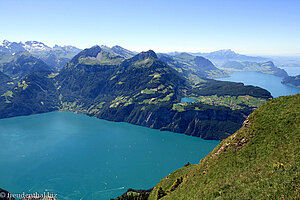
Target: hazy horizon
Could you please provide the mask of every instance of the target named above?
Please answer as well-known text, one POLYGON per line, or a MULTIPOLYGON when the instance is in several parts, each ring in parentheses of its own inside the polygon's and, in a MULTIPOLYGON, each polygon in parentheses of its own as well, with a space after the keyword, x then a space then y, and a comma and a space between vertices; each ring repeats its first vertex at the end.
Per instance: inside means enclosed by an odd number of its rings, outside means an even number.
MULTIPOLYGON (((132 49, 127 48, 123 46, 120 47, 122 47, 126 49, 134 52, 138 52, 152 50, 157 53, 184 53, 182 52, 191 53, 209 53, 217 51, 228 50, 234 51, 235 53, 240 54, 244 54, 235 50, 227 48, 228 49, 218 49, 210 51, 188 51, 182 51, 178 50, 172 51, 167 51, 163 52, 161 51, 157 51, 154 49, 145 49, 140 51, 132 49)), ((300 57, 300 53, 290 54, 277 54, 279 55, 273 54, 249 54, 245 53, 244 55, 253 56, 259 56, 264 57, 262 56, 268 57, 266 56, 281 57, 300 57)), ((64 44, 60 45, 56 44, 52 45, 48 45, 48 44, 42 41, 37 41, 42 43, 49 47, 53 48, 55 45, 62 46, 71 46, 79 48, 79 47, 76 46, 71 44, 64 44)), ((110 46, 102 44, 96 44, 88 47, 82 48, 79 49, 83 49, 90 48, 97 45, 100 46, 104 45, 105 46, 110 47, 110 48, 117 45, 120 46, 118 43, 110 46)), ((29 42, 27 41, 12 41, 5 39, 0 41, 0 46, 4 40, 6 40, 10 42, 22 43, 29 42)), ((30 40, 32 41, 36 41, 37 40, 30 40)))

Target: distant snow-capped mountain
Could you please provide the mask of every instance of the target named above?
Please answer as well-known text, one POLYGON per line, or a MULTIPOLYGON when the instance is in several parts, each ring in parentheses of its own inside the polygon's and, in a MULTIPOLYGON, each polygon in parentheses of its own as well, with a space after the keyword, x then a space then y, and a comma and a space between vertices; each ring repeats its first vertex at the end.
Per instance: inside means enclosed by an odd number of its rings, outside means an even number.
POLYGON ((52 67, 56 68, 58 70, 62 68, 71 58, 81 51, 82 50, 78 48, 73 46, 60 46, 56 45, 52 48, 41 42, 35 41, 28 41, 24 43, 22 42, 11 42, 7 40, 3 40, 5 41, 0 42, 0 52, 6 53, 7 54, 14 55, 17 53, 21 52, 25 52, 29 53, 38 58, 44 61, 44 62, 52 67))
POLYGON ((56 45, 52 48, 41 42, 35 41, 28 41, 24 43, 22 42, 16 43, 18 42, 11 42, 7 40, 2 40, 4 41, 0 42, 0 51, 7 53, 11 53, 9 54, 20 52, 26 52, 26 51, 30 53, 37 51, 48 51, 55 50, 74 51, 80 51, 82 50, 78 48, 73 46, 62 46, 56 45))
POLYGON ((16 43, 18 42, 11 42, 7 40, 4 40, 4 41, 0 43, 0 50, 6 53, 13 54, 13 53, 24 52, 29 52, 29 53, 33 51, 46 51, 52 49, 43 43, 35 41, 28 41, 24 43, 22 42, 16 43))
POLYGON ((24 43, 26 44, 21 43, 27 51, 31 52, 34 51, 47 51, 51 50, 51 48, 43 43, 42 42, 34 41, 28 41, 26 42, 24 43))
POLYGON ((24 48, 24 44, 20 42, 18 43, 14 42, 10 42, 7 40, 2 40, 4 41, 0 43, 0 51, 1 51, 8 54, 12 54, 20 52, 26 52, 28 51, 24 48))

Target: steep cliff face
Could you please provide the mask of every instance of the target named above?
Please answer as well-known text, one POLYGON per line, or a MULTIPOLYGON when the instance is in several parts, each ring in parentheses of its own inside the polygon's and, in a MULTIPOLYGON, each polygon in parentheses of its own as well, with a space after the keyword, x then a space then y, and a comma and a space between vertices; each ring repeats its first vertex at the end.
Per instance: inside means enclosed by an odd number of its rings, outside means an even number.
POLYGON ((202 110, 190 110, 182 111, 174 110, 169 106, 167 105, 159 107, 150 107, 146 108, 139 105, 131 105, 123 108, 105 109, 98 115, 95 115, 99 118, 115 121, 122 121, 134 124, 166 131, 170 131, 203 138, 204 139, 222 140, 236 131, 241 125, 246 116, 253 111, 251 109, 239 111, 234 111, 225 107, 220 107, 208 106, 204 104, 197 104, 202 110))

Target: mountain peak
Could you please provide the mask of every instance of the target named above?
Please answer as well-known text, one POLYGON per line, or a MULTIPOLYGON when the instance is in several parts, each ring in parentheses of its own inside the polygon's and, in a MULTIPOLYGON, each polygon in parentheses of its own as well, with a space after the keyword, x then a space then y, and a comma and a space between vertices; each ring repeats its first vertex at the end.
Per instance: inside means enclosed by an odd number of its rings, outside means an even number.
POLYGON ((130 58, 134 56, 135 54, 135 53, 118 45, 116 45, 111 48, 111 49, 114 53, 119 55, 125 58, 130 58))
POLYGON ((90 48, 87 48, 83 50, 71 59, 70 63, 71 65, 75 65, 80 62, 78 61, 82 58, 89 57, 96 57, 102 50, 100 46, 96 45, 90 48))
POLYGON ((126 60, 122 63, 124 65, 122 66, 127 66, 133 63, 136 63, 136 66, 143 66, 150 62, 151 62, 158 59, 158 58, 156 54, 153 50, 148 50, 150 51, 142 52, 140 53, 131 58, 126 60))
POLYGON ((103 50, 102 49, 99 45, 95 45, 90 48, 87 48, 83 50, 83 51, 78 54, 79 55, 83 56, 81 55, 83 55, 87 57, 89 56, 90 57, 96 57, 98 54, 99 53, 103 50))
POLYGON ((116 45, 110 48, 115 51, 118 50, 126 51, 130 52, 130 51, 118 45, 116 45))
POLYGON ((43 43, 42 42, 34 41, 26 41, 24 45, 23 43, 23 46, 26 50, 30 52, 33 51, 37 51, 50 50, 51 48, 43 43))
POLYGON ((2 46, 3 45, 4 46, 9 44, 12 43, 7 40, 3 40, 0 44, 2 46))
POLYGON ((90 48, 86 49, 85 49, 78 54, 70 61, 70 65, 73 66, 77 65, 79 63, 86 65, 91 65, 89 66, 96 65, 119 65, 124 59, 124 58, 120 56, 110 52, 105 49, 104 50, 102 45, 101 47, 97 45, 96 45, 90 48))
POLYGON ((185 52, 180 52, 182 53, 177 53, 175 56, 175 57, 187 59, 194 59, 194 56, 190 54, 185 52))
POLYGON ((0 51, 1 51, 8 54, 13 54, 19 52, 24 52, 28 51, 24 48, 24 44, 20 42, 19 43, 13 42, 11 42, 7 40, 3 40, 3 41, 0 45, 0 51))
POLYGON ((220 50, 212 52, 210 53, 216 53, 226 55, 234 55, 238 54, 230 49, 223 49, 221 50, 220 50))
POLYGON ((119 48, 124 49, 124 48, 118 45, 116 45, 111 48, 119 48))
POLYGON ((149 50, 145 52, 142 52, 138 54, 135 56, 133 57, 138 57, 140 61, 141 60, 144 60, 149 58, 152 59, 156 59, 158 58, 156 54, 153 50, 149 50))
POLYGON ((274 61, 266 61, 268 62, 264 62, 263 65, 269 65, 275 67, 274 63, 272 62, 274 61))
POLYGON ((41 45, 48 46, 43 43, 38 41, 37 41, 26 41, 25 44, 30 45, 41 45))

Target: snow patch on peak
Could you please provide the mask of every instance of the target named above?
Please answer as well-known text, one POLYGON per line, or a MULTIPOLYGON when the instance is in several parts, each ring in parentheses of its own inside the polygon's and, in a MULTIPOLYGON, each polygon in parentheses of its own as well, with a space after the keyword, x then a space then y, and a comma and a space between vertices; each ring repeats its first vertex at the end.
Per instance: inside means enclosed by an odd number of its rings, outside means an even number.
POLYGON ((82 50, 74 46, 70 45, 66 45, 60 46, 56 44, 55 45, 52 49, 54 50, 63 51, 68 51, 77 52, 77 53, 81 51, 82 50))
POLYGON ((37 51, 50 50, 51 48, 44 44, 44 43, 36 41, 26 41, 28 42, 24 42, 26 43, 22 45, 25 45, 23 46, 26 50, 30 52, 33 51, 37 51))
POLYGON ((4 40, 1 42, 1 46, 8 46, 12 43, 7 40, 4 40))

